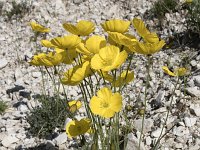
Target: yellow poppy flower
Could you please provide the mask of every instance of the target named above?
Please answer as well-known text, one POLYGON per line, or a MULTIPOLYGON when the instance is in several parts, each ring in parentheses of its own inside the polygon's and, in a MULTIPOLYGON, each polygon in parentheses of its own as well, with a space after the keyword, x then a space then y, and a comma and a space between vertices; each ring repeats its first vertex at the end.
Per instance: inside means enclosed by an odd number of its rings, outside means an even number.
POLYGON ((63 58, 61 54, 54 52, 50 52, 44 57, 38 59, 42 62, 43 65, 48 67, 55 66, 61 63, 62 63, 63 58))
POLYGON ((134 72, 129 71, 127 72, 126 70, 122 72, 120 76, 117 77, 116 81, 112 83, 113 86, 120 87, 124 85, 124 84, 128 84, 130 82, 134 80, 134 72))
POLYGON ((75 112, 82 107, 82 105, 81 101, 77 100, 73 100, 69 102, 68 103, 70 112, 74 113, 75 112))
POLYGON ((77 59, 78 54, 75 49, 69 49, 65 50, 57 48, 55 48, 55 50, 56 52, 61 54, 63 58, 63 61, 62 62, 66 64, 71 64, 75 59, 76 57, 77 59))
POLYGON ((99 50, 104 47, 106 46, 106 40, 105 38, 100 36, 95 35, 89 38, 85 41, 85 45, 82 43, 79 44, 76 49, 78 52, 83 54, 84 55, 85 55, 90 58, 95 54, 99 53, 99 50))
POLYGON ((50 32, 50 29, 45 27, 41 25, 36 23, 37 22, 30 22, 30 23, 32 30, 36 31, 37 32, 46 33, 50 32))
POLYGON ((159 39, 156 33, 151 33, 146 27, 144 23, 141 19, 135 18, 134 17, 132 24, 133 22, 133 25, 137 32, 145 41, 145 42, 154 43, 158 43, 159 41, 159 39))
POLYGON ((73 25, 69 23, 64 23, 63 25, 64 29, 73 34, 81 36, 87 36, 93 32, 95 28, 95 27, 94 23, 90 22, 91 21, 82 20, 78 22, 77 25, 73 25))
POLYGON ((92 112, 93 113, 96 115, 98 115, 105 118, 110 118, 114 116, 115 114, 116 113, 120 111, 122 107, 122 97, 119 92, 113 93, 112 92, 109 88, 105 87, 103 88, 102 88, 97 92, 97 96, 93 96, 91 100, 89 105, 92 112))
POLYGON ((137 41, 135 37, 130 35, 123 34, 116 32, 108 32, 109 37, 115 42, 120 45, 127 46, 127 47, 135 45, 137 41))
POLYGON ((37 55, 34 55, 32 59, 29 63, 30 64, 34 66, 42 66, 43 65, 41 61, 40 60, 41 57, 46 57, 46 54, 45 53, 41 53, 37 55))
POLYGON ((87 132, 91 129, 91 121, 87 118, 83 119, 79 120, 81 121, 75 120, 73 120, 68 123, 67 122, 66 129, 66 133, 68 136, 68 137, 72 138, 70 137, 74 137, 85 134, 87 132))
POLYGON ((165 42, 166 41, 162 40, 157 43, 149 43, 137 42, 137 43, 134 49, 135 52, 140 54, 149 55, 153 54, 159 51, 160 51, 165 44, 165 42))
POLYGON ((114 20, 110 20, 103 23, 101 25, 104 30, 104 31, 108 32, 106 31, 114 32, 123 33, 127 32, 130 25, 130 21, 126 21, 117 19, 112 19, 114 20))
POLYGON ((64 76, 61 80, 62 83, 68 85, 74 86, 80 84, 84 78, 91 74, 90 64, 89 61, 84 62, 82 65, 78 65, 70 69, 66 72, 65 71, 64 76))
POLYGON ((63 59, 62 55, 54 52, 49 52, 48 54, 42 53, 39 54, 34 56, 32 60, 30 62, 31 65, 39 66, 43 66, 50 67, 55 66, 61 63, 63 59))
POLYGON ((49 48, 54 48, 55 46, 48 40, 42 40, 40 41, 42 46, 49 48))
POLYGON ((95 54, 91 60, 91 68, 96 70, 109 71, 117 68, 122 65, 123 61, 124 63, 127 57, 127 52, 123 50, 123 51, 120 52, 120 49, 118 47, 111 45, 110 45, 105 47, 101 49, 100 49, 98 54, 95 54))
POLYGON ((181 68, 177 68, 173 71, 175 72, 170 71, 168 67, 167 66, 163 66, 162 68, 165 73, 171 76, 182 76, 186 75, 187 71, 187 69, 182 67, 181 68))
POLYGON ((69 36, 57 37, 55 38, 50 41, 52 45, 54 45, 55 48, 64 49, 72 49, 77 47, 80 42, 81 44, 81 40, 78 36, 74 35, 67 35, 69 36))

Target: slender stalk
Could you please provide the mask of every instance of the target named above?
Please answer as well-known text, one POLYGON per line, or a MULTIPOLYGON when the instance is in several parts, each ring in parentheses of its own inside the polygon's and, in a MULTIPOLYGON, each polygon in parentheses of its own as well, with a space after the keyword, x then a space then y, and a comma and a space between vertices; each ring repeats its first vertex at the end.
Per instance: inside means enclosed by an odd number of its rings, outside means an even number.
POLYGON ((144 106, 144 112, 142 118, 142 125, 141 132, 139 140, 139 150, 140 150, 141 143, 143 139, 142 136, 143 136, 144 124, 146 111, 147 103, 147 94, 148 86, 150 78, 149 71, 150 73, 150 57, 148 54, 147 58, 146 71, 146 80, 145 87, 145 91, 144 95, 145 93, 144 106))
POLYGON ((177 86, 179 83, 179 77, 177 77, 177 81, 174 88, 172 92, 172 96, 170 97, 171 99, 168 111, 167 112, 167 113, 164 123, 162 127, 161 132, 159 136, 153 149, 154 150, 156 150, 158 146, 160 141, 163 137, 162 135, 163 131, 168 119, 169 115, 172 105, 173 100, 173 96, 175 93, 175 89, 176 91, 177 86))

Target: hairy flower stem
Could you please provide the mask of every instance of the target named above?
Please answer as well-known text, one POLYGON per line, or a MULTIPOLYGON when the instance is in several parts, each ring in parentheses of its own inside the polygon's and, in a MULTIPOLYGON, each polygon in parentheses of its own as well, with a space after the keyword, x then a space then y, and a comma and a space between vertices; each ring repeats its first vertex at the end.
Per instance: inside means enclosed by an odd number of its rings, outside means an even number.
POLYGON ((145 91, 144 95, 145 93, 144 106, 144 112, 142 118, 142 125, 141 132, 139 140, 139 145, 138 150, 140 150, 141 143, 143 139, 143 135, 144 125, 145 118, 147 103, 147 93, 150 77, 149 73, 150 71, 150 57, 148 54, 147 58, 146 71, 146 80, 145 87, 145 91))
POLYGON ((165 126, 167 122, 169 115, 172 105, 173 100, 173 96, 175 93, 175 91, 179 83, 179 77, 177 77, 177 81, 174 88, 172 92, 172 96, 170 97, 171 99, 169 107, 167 113, 166 117, 164 121, 164 123, 162 127, 161 132, 157 140, 153 149, 154 150, 156 150, 159 145, 160 140, 163 138, 162 134, 165 126))

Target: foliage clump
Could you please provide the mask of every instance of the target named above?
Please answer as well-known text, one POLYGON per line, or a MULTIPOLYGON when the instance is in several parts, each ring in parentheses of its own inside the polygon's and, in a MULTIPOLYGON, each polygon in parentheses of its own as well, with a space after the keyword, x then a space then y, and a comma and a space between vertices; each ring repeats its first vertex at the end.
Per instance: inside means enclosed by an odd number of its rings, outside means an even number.
POLYGON ((19 3, 18 3, 14 0, 11 2, 12 8, 13 9, 7 10, 3 13, 3 11, 2 14, 4 14, 7 18, 9 22, 12 18, 13 20, 13 17, 21 19, 22 18, 28 13, 29 13, 32 7, 29 3, 28 5, 28 1, 23 1, 19 3))
POLYGON ((62 100, 57 97, 46 97, 46 98, 42 96, 39 101, 41 102, 41 106, 36 106, 38 107, 34 108, 33 109, 27 117, 27 121, 30 125, 30 128, 27 130, 29 131, 31 135, 45 138, 51 135, 57 127, 60 131, 61 129, 62 131, 66 116, 66 107, 63 103, 62 100))
POLYGON ((178 5, 178 4, 177 0, 159 0, 155 2, 151 10, 150 11, 150 15, 160 19, 164 18, 166 13, 175 12, 178 10, 176 9, 178 5))
POLYGON ((6 103, 7 102, 5 102, 1 100, 0 103, 0 114, 3 114, 8 107, 6 103))
POLYGON ((188 7, 188 13, 186 17, 186 20, 188 29, 189 29, 195 33, 196 33, 200 34, 200 8, 199 10, 200 6, 200 1, 198 0, 194 0, 190 3, 187 3, 188 7))

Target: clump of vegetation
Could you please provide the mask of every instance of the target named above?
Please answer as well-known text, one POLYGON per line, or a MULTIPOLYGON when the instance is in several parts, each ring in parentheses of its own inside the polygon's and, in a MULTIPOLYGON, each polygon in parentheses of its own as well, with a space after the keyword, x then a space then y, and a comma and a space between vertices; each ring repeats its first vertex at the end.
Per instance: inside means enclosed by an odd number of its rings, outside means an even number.
POLYGON ((0 103, 0 114, 3 114, 8 107, 6 103, 7 102, 5 102, 1 100, 0 103))
POLYGON ((189 29, 193 32, 200 34, 200 8, 199 10, 200 6, 200 1, 198 0, 194 0, 190 3, 187 3, 188 13, 186 17, 186 20, 188 29, 189 29))
POLYGON ((3 14, 6 16, 7 16, 8 21, 12 19, 13 17, 18 18, 23 18, 26 14, 30 12, 31 8, 31 4, 30 6, 27 1, 22 1, 21 3, 17 3, 15 0, 11 3, 12 5, 12 9, 9 11, 7 11, 3 14))
POLYGON ((67 112, 66 111, 66 107, 63 103, 61 99, 58 97, 48 97, 42 96, 39 101, 41 102, 41 106, 37 106, 37 107, 33 109, 27 117, 27 121, 30 125, 30 128, 27 130, 29 131, 31 135, 45 138, 46 137, 52 134, 56 128, 61 129, 62 131, 65 120, 67 112))
POLYGON ((177 0, 159 0, 155 2, 151 10, 150 11, 150 16, 153 16, 160 19, 164 18, 166 13, 174 12, 178 11, 177 10, 178 3, 177 0))

